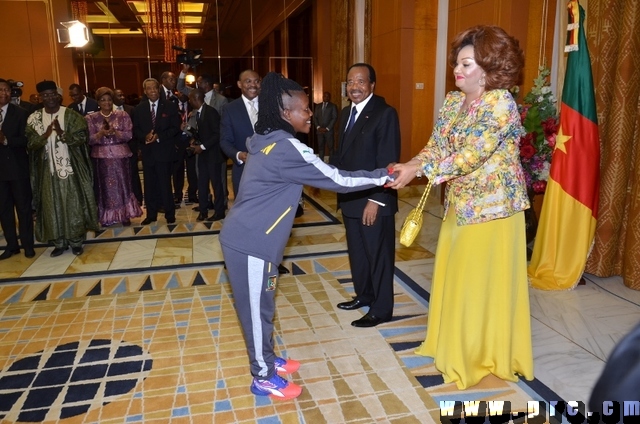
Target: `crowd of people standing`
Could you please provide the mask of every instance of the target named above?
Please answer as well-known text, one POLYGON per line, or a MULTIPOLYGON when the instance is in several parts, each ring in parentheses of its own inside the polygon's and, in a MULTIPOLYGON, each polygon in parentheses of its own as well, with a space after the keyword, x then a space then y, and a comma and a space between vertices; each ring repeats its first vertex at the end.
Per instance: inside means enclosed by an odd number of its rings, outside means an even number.
MULTIPOLYGON (((70 104, 65 107, 61 88, 53 80, 39 82, 30 103, 11 98, 12 81, 0 80, 0 205, 1 222, 7 245, 0 259, 7 259, 23 250, 26 257, 35 257, 34 240, 54 246, 51 257, 59 256, 71 247, 73 254, 82 255, 87 232, 117 224, 131 226, 131 219, 145 215, 140 224, 148 225, 156 221, 160 212, 168 224, 175 224, 175 212, 182 204, 186 168, 188 197, 185 204, 196 204, 197 221, 215 221, 224 219, 228 204, 226 158, 220 144, 222 129, 220 113, 229 100, 216 90, 214 78, 206 73, 198 77, 198 88, 187 87, 184 82, 187 65, 178 79, 172 72, 164 72, 159 79, 149 78, 143 82, 143 97, 135 106, 127 104, 123 90, 100 86, 91 96, 75 83, 69 87, 70 104), (143 186, 138 169, 142 161, 143 186)), ((242 142, 234 140, 233 122, 227 122, 227 139, 241 148, 242 142)), ((259 77, 255 76, 250 95, 255 99, 259 91, 259 77)), ((236 156, 233 167, 241 169, 242 163, 236 156)))

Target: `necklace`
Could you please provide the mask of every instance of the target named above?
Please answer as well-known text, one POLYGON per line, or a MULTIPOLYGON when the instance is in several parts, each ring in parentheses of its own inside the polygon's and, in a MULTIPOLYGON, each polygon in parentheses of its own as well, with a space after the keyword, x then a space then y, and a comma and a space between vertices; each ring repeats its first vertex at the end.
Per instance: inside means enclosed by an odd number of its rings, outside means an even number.
POLYGON ((112 110, 108 115, 105 115, 101 110, 100 113, 103 117, 107 118, 111 116, 113 112, 112 110))

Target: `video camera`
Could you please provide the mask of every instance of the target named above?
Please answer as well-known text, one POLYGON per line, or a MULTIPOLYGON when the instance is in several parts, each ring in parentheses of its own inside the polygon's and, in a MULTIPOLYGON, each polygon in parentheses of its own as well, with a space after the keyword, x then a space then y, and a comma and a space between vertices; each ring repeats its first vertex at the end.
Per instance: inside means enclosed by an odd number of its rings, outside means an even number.
POLYGON ((181 64, 186 64, 194 68, 203 63, 202 58, 203 49, 187 49, 182 47, 176 46, 172 46, 173 49, 183 53, 176 55, 176 61, 181 64))
POLYGON ((10 79, 6 81, 9 85, 11 90, 11 98, 17 98, 22 96, 23 92, 22 93, 22 88, 25 84, 21 81, 17 81, 10 79))
MULTIPOLYGON (((186 134, 191 138, 191 143, 198 145, 202 144, 201 142, 199 133, 197 128, 187 125, 187 127, 182 131, 186 134)), ((194 149, 191 145, 186 148, 187 154, 189 157, 194 155, 195 153, 194 149)))

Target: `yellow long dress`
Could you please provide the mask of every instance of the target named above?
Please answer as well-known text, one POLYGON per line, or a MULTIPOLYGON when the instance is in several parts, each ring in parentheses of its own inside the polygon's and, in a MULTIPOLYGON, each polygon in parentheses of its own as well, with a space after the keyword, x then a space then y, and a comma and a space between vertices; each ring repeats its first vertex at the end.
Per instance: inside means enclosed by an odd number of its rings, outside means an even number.
POLYGON ((529 380, 533 379, 533 366, 527 273, 524 211, 509 217, 478 224, 457 226, 454 207, 450 207, 442 225, 437 248, 429 308, 426 339, 415 352, 420 355, 433 357, 437 369, 442 372, 446 383, 455 382, 459 389, 465 389, 479 383, 485 376, 492 374, 507 381, 518 381, 518 374, 529 380))

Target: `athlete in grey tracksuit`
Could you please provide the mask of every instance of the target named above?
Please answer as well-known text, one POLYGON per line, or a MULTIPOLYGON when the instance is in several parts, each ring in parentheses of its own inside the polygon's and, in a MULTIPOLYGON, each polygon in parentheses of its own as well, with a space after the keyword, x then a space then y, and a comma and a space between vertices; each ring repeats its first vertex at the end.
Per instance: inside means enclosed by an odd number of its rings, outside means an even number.
POLYGON ((249 156, 245 165, 238 196, 224 222, 219 238, 234 296, 236 309, 244 334, 250 360, 251 374, 255 377, 269 379, 275 373, 274 362, 276 356, 274 352, 272 338, 275 307, 275 292, 278 275, 277 265, 283 260, 283 253, 292 229, 295 214, 304 185, 340 192, 350 192, 383 185, 388 181, 388 169, 378 169, 371 171, 343 171, 326 164, 315 155, 312 149, 293 138, 291 134, 282 130, 277 130, 266 135, 254 134, 247 142, 249 156))

